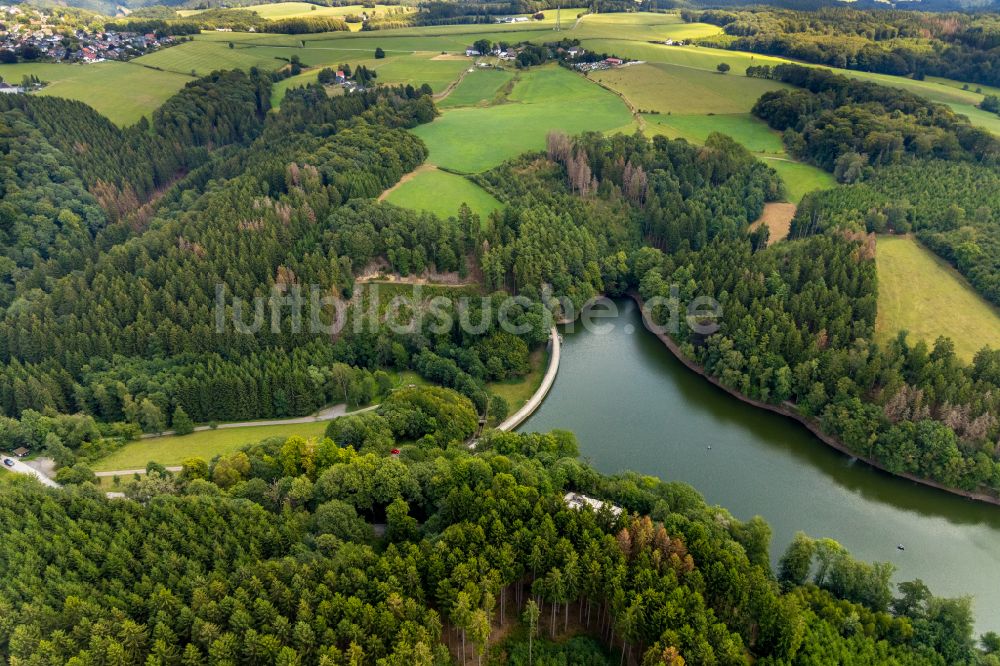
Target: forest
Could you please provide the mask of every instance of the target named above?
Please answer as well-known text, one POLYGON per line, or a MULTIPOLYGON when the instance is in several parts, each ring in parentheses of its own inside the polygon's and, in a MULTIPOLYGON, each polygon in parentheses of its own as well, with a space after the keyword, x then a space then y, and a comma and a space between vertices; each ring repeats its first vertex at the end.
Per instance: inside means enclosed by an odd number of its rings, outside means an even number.
MULTIPOLYGON (((686 304, 699 295, 710 295, 720 302, 723 314, 716 333, 706 336, 666 306, 653 309, 656 323, 677 323, 675 338, 683 352, 726 386, 756 400, 789 406, 859 455, 894 471, 993 496, 1000 492, 1000 467, 996 449, 1000 431, 1000 351, 983 349, 969 366, 957 358, 951 340, 911 344, 902 336, 885 349, 874 341, 877 287, 873 238, 864 226, 809 224, 815 201, 843 201, 848 211, 858 199, 851 188, 807 199, 792 226, 793 242, 766 246, 766 230, 748 236, 746 229, 767 201, 779 198, 780 185, 774 174, 728 138, 714 135, 700 151, 683 142, 637 137, 584 135, 573 140, 550 135, 547 159, 527 155, 484 176, 482 181, 513 210, 570 211, 582 205, 592 210, 577 227, 574 248, 595 246, 594 277, 577 283, 585 287, 598 278, 606 295, 636 292, 645 299, 659 297, 686 304), (629 218, 640 243, 604 255, 607 234, 622 229, 618 237, 628 242, 629 218), (591 231, 588 220, 601 220, 591 231)), ((522 278, 516 254, 507 263, 492 259, 493 247, 482 260, 485 277, 513 289, 522 278)), ((883 94, 895 121, 912 100, 894 98, 896 91, 861 84, 862 91, 839 90, 846 103, 883 94)), ((983 145, 954 138, 954 168, 982 169, 983 145)), ((539 267, 542 281, 566 274, 559 259, 540 253, 530 265, 539 267)), ((929 131, 962 136, 967 127, 945 113, 929 131)), ((800 91, 781 91, 763 96, 757 107, 774 109, 800 91)), ((558 244, 546 231, 521 225, 519 243, 530 246, 533 236, 558 244)), ((874 173, 904 173, 879 166, 874 173)), ((871 114, 875 123, 890 115, 871 114)), ((822 109, 822 103, 810 102, 807 108, 822 109)), ((869 183, 850 186, 861 192, 869 183)), ((926 108, 912 111, 928 118, 926 108)), ((900 150, 898 160, 910 159, 900 150)))
POLYGON ((661 305, 651 313, 686 354, 725 386, 757 400, 793 409, 859 455, 896 472, 994 496, 1000 495, 1000 351, 982 350, 970 366, 957 359, 951 341, 874 343, 877 285, 871 231, 912 229, 990 295, 997 287, 991 181, 1000 143, 946 109, 906 93, 802 67, 782 66, 752 72, 796 86, 763 95, 753 112, 783 134, 790 153, 834 172, 847 188, 804 200, 789 241, 768 246, 767 229, 747 233, 766 205, 784 197, 779 176, 731 138, 714 133, 700 146, 661 137, 550 134, 544 151, 523 155, 474 178, 505 206, 483 220, 464 206, 448 220, 375 201, 427 158, 427 146, 409 130, 438 115, 428 87, 384 86, 334 97, 319 83, 289 90, 278 110, 269 107, 275 74, 221 71, 191 82, 146 120, 123 130, 80 103, 37 96, 0 96, 0 448, 28 447, 57 461, 62 491, 0 477, 0 562, 20 575, 0 578, 0 651, 18 663, 145 664, 435 664, 495 657, 514 663, 747 664, 1000 664, 1000 637, 973 641, 970 599, 938 599, 918 580, 893 585, 891 565, 860 563, 834 541, 799 535, 772 572, 769 527, 759 517, 743 523, 683 485, 635 475, 603 476, 578 459, 575 438, 566 432, 524 435, 488 431, 468 447, 483 421, 507 413, 485 385, 524 375, 556 316, 570 316, 599 294, 685 302, 707 294, 724 306, 712 334, 661 305), (190 459, 176 475, 153 463, 116 501, 106 500, 87 464, 140 435, 205 423, 305 415, 340 402, 377 409, 331 421, 323 439, 268 440, 210 460, 190 459), (437 271, 473 281, 456 287, 426 286, 410 309, 438 312, 403 330, 390 326, 391 306, 355 279, 374 267, 405 277, 437 271), (291 296, 306 287, 329 299, 282 311, 252 336, 238 332, 250 314, 235 306, 291 296), (954 206, 931 214, 904 167, 927 162, 954 206), (320 336, 295 324, 335 316, 344 304, 347 326, 320 336), (600 512, 572 509, 563 499, 572 490, 607 502, 600 512), (512 333, 487 316, 512 294, 521 297, 507 313, 520 332, 512 333), (391 373, 414 371, 433 386, 392 387, 391 373), (475 331, 452 324, 463 319, 483 324, 475 331))
MULTIPOLYGON (((0 441, 12 447, 33 441, 64 466, 99 457, 140 432, 160 432, 175 424, 305 415, 335 401, 359 406, 387 395, 386 372, 414 369, 430 381, 463 393, 480 413, 504 414, 506 407, 489 399, 484 383, 525 374, 527 354, 546 340, 550 311, 569 317, 598 294, 678 297, 713 296, 725 307, 718 334, 706 337, 682 323, 675 337, 687 354, 726 385, 750 397, 793 407, 857 453, 895 471, 986 494, 1000 493, 998 351, 983 350, 969 367, 958 360, 949 341, 879 347, 873 340, 876 286, 870 231, 916 229, 930 246, 953 260, 987 296, 997 283, 990 242, 992 187, 950 186, 996 160, 998 142, 948 110, 903 92, 791 64, 759 73, 797 86, 763 95, 753 111, 783 133, 791 153, 832 170, 850 188, 806 198, 792 226, 793 243, 766 247, 766 229, 749 237, 745 230, 782 191, 779 177, 730 138, 712 135, 702 148, 662 138, 549 135, 546 154, 520 157, 476 178, 506 206, 484 222, 465 208, 449 221, 369 201, 426 158, 426 148, 404 128, 434 119, 435 109, 426 89, 390 88, 332 98, 318 85, 292 90, 277 113, 266 113, 270 78, 258 72, 219 74, 191 84, 139 129, 119 130, 92 114, 47 114, 60 100, 24 96, 10 103, 9 122, 71 171, 59 186, 72 189, 71 209, 40 206, 35 224, 12 207, 6 209, 8 237, 25 239, 8 250, 4 316, 0 323, 0 441), (454 326, 442 334, 432 316, 403 334, 363 316, 369 298, 353 277, 378 260, 402 276, 434 270, 480 276, 488 300, 473 306, 472 321, 509 293, 526 299, 510 313, 526 332, 510 337, 491 320, 477 337, 454 326), (293 326, 291 311, 253 336, 215 329, 218 295, 247 302, 309 286, 351 304, 348 325, 330 341, 293 326), (941 165, 940 191, 957 202, 940 214, 898 195, 908 161, 931 158, 941 165), (835 205, 852 212, 861 196, 871 203, 864 217, 833 214, 835 205), (140 165, 142 152, 167 145, 159 159, 140 165), (77 148, 85 130, 92 146, 84 159, 77 148), (45 231, 36 241, 24 229, 45 231)), ((15 168, 9 177, 25 179, 24 197, 44 200, 55 183, 15 168)), ((301 317, 327 320, 331 313, 306 301, 301 317)), ((441 314, 461 321, 454 298, 441 314)), ((222 321, 232 319, 235 300, 229 300, 222 321)))
MULTIPOLYGON (((985 636, 982 650, 973 642, 968 599, 935 598, 919 580, 892 585, 892 566, 857 562, 835 541, 798 536, 773 574, 768 559, 770 528, 763 520, 738 521, 721 508, 708 506, 691 487, 629 474, 607 478, 578 460, 575 438, 567 432, 523 435, 497 432, 481 441, 477 452, 405 433, 393 425, 391 433, 355 448, 331 440, 271 439, 213 461, 188 459, 176 475, 151 464, 147 475, 126 488, 130 500, 107 501, 88 484, 47 491, 25 480, 4 483, 0 497, 1 561, 20 570, 0 580, 0 646, 17 663, 150 664, 439 664, 496 659, 507 663, 800 664, 846 659, 859 664, 996 664, 994 636, 985 636), (566 491, 584 492, 607 502, 601 511, 570 509, 562 498, 566 491)), ((446 389, 420 389, 376 417, 391 424, 432 419, 452 408, 474 413, 467 399, 446 389)))
POLYGON ((829 228, 851 228, 875 232, 916 233, 925 244, 960 270, 984 297, 1000 305, 1000 270, 996 250, 999 201, 995 187, 1000 145, 994 137, 942 105, 931 103, 906 92, 852 79, 826 71, 795 65, 753 67, 752 74, 793 84, 799 88, 763 94, 752 112, 783 133, 784 143, 791 153, 833 173, 839 182, 851 185, 806 196, 793 222, 793 235, 812 233, 829 228), (911 168, 919 160, 920 170, 911 168))
POLYGON ((779 56, 846 69, 915 77, 936 76, 985 85, 1000 85, 1000 56, 996 49, 1000 42, 1000 24, 995 13, 935 13, 906 10, 860 10, 841 7, 804 11, 762 7, 718 10, 683 10, 682 15, 686 21, 711 23, 723 28, 725 36, 704 38, 698 42, 708 45, 779 56))

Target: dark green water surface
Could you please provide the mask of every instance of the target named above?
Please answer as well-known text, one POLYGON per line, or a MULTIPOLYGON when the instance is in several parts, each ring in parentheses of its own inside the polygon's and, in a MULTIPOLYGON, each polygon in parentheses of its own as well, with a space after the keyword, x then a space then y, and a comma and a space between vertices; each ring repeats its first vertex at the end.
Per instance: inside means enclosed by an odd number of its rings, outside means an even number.
POLYGON ((581 455, 602 472, 613 473, 627 469, 692 484, 710 503, 722 505, 741 520, 760 514, 773 528, 772 559, 776 561, 797 530, 838 540, 858 558, 893 562, 897 566, 896 581, 922 578, 938 596, 973 595, 978 632, 1000 629, 1000 507, 979 504, 882 473, 827 447, 797 423, 740 402, 688 370, 642 324, 638 309, 632 301, 617 301, 620 316, 599 321, 614 328, 604 335, 582 329, 565 333, 559 374, 545 402, 520 431, 573 430, 579 438, 581 455))

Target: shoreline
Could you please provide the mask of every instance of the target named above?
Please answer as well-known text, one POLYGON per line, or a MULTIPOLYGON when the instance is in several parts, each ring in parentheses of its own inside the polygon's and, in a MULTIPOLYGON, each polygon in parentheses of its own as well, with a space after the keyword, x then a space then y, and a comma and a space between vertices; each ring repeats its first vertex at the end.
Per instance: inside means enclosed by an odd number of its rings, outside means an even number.
POLYGON ((552 346, 547 369, 539 387, 527 402, 515 413, 496 426, 495 430, 506 431, 512 431, 530 417, 542 403, 553 385, 558 371, 560 360, 560 340, 557 327, 553 326, 550 333, 550 341, 552 346))
POLYGON ((811 434, 830 447, 852 458, 859 460, 884 473, 971 500, 993 505, 1000 506, 1000 498, 988 494, 951 487, 907 472, 893 472, 876 460, 855 453, 836 438, 824 432, 817 421, 804 416, 797 412, 791 402, 777 405, 756 400, 724 385, 702 367, 685 355, 675 341, 665 334, 654 331, 645 311, 643 299, 636 293, 630 292, 629 296, 634 300, 639 307, 642 320, 647 331, 656 336, 673 355, 683 365, 729 395, 747 404, 794 420, 809 430, 811 434))

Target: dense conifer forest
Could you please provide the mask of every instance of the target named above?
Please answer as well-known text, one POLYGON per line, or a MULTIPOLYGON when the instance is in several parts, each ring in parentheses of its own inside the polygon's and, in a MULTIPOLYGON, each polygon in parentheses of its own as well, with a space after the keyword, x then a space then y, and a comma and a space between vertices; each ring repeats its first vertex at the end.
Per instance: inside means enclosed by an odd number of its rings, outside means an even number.
MULTIPOLYGON (((144 480, 129 487, 130 501, 108 501, 91 487, 46 491, 26 481, 4 483, 0 498, 4 561, 19 562, 19 574, 0 581, 0 646, 17 663, 146 664, 441 664, 493 658, 516 664, 539 663, 748 664, 832 663, 891 664, 996 663, 973 646, 968 601, 934 598, 919 581, 890 590, 891 567, 858 563, 834 542, 799 536, 773 575, 767 553, 771 530, 759 518, 742 524, 720 508, 707 506, 690 487, 632 475, 605 478, 577 460, 573 435, 556 432, 542 435, 494 434, 481 441, 477 452, 420 441, 404 445, 400 458, 387 455, 394 438, 353 449, 325 440, 266 441, 211 462, 192 458, 176 476, 153 466, 144 480), (599 511, 570 509, 562 499, 567 490, 584 491, 609 502, 599 511), (509 631, 524 616, 524 627, 488 647, 492 636, 509 631), (574 634, 568 643, 550 642, 574 634)), ((391 423, 407 415, 443 414, 421 398, 376 417, 391 423)), ((438 402, 473 411, 467 399, 452 393, 438 402)))

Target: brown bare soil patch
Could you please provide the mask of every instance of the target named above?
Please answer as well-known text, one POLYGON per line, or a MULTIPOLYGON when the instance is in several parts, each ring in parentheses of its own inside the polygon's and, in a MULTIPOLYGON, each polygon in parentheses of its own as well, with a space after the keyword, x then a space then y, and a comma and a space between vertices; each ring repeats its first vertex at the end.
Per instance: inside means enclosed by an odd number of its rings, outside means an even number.
POLYGON ((783 240, 788 236, 791 222, 796 212, 796 205, 791 203, 776 203, 765 203, 764 211, 760 218, 751 225, 750 230, 753 231, 761 225, 767 225, 770 231, 768 242, 769 246, 776 242, 783 240))

